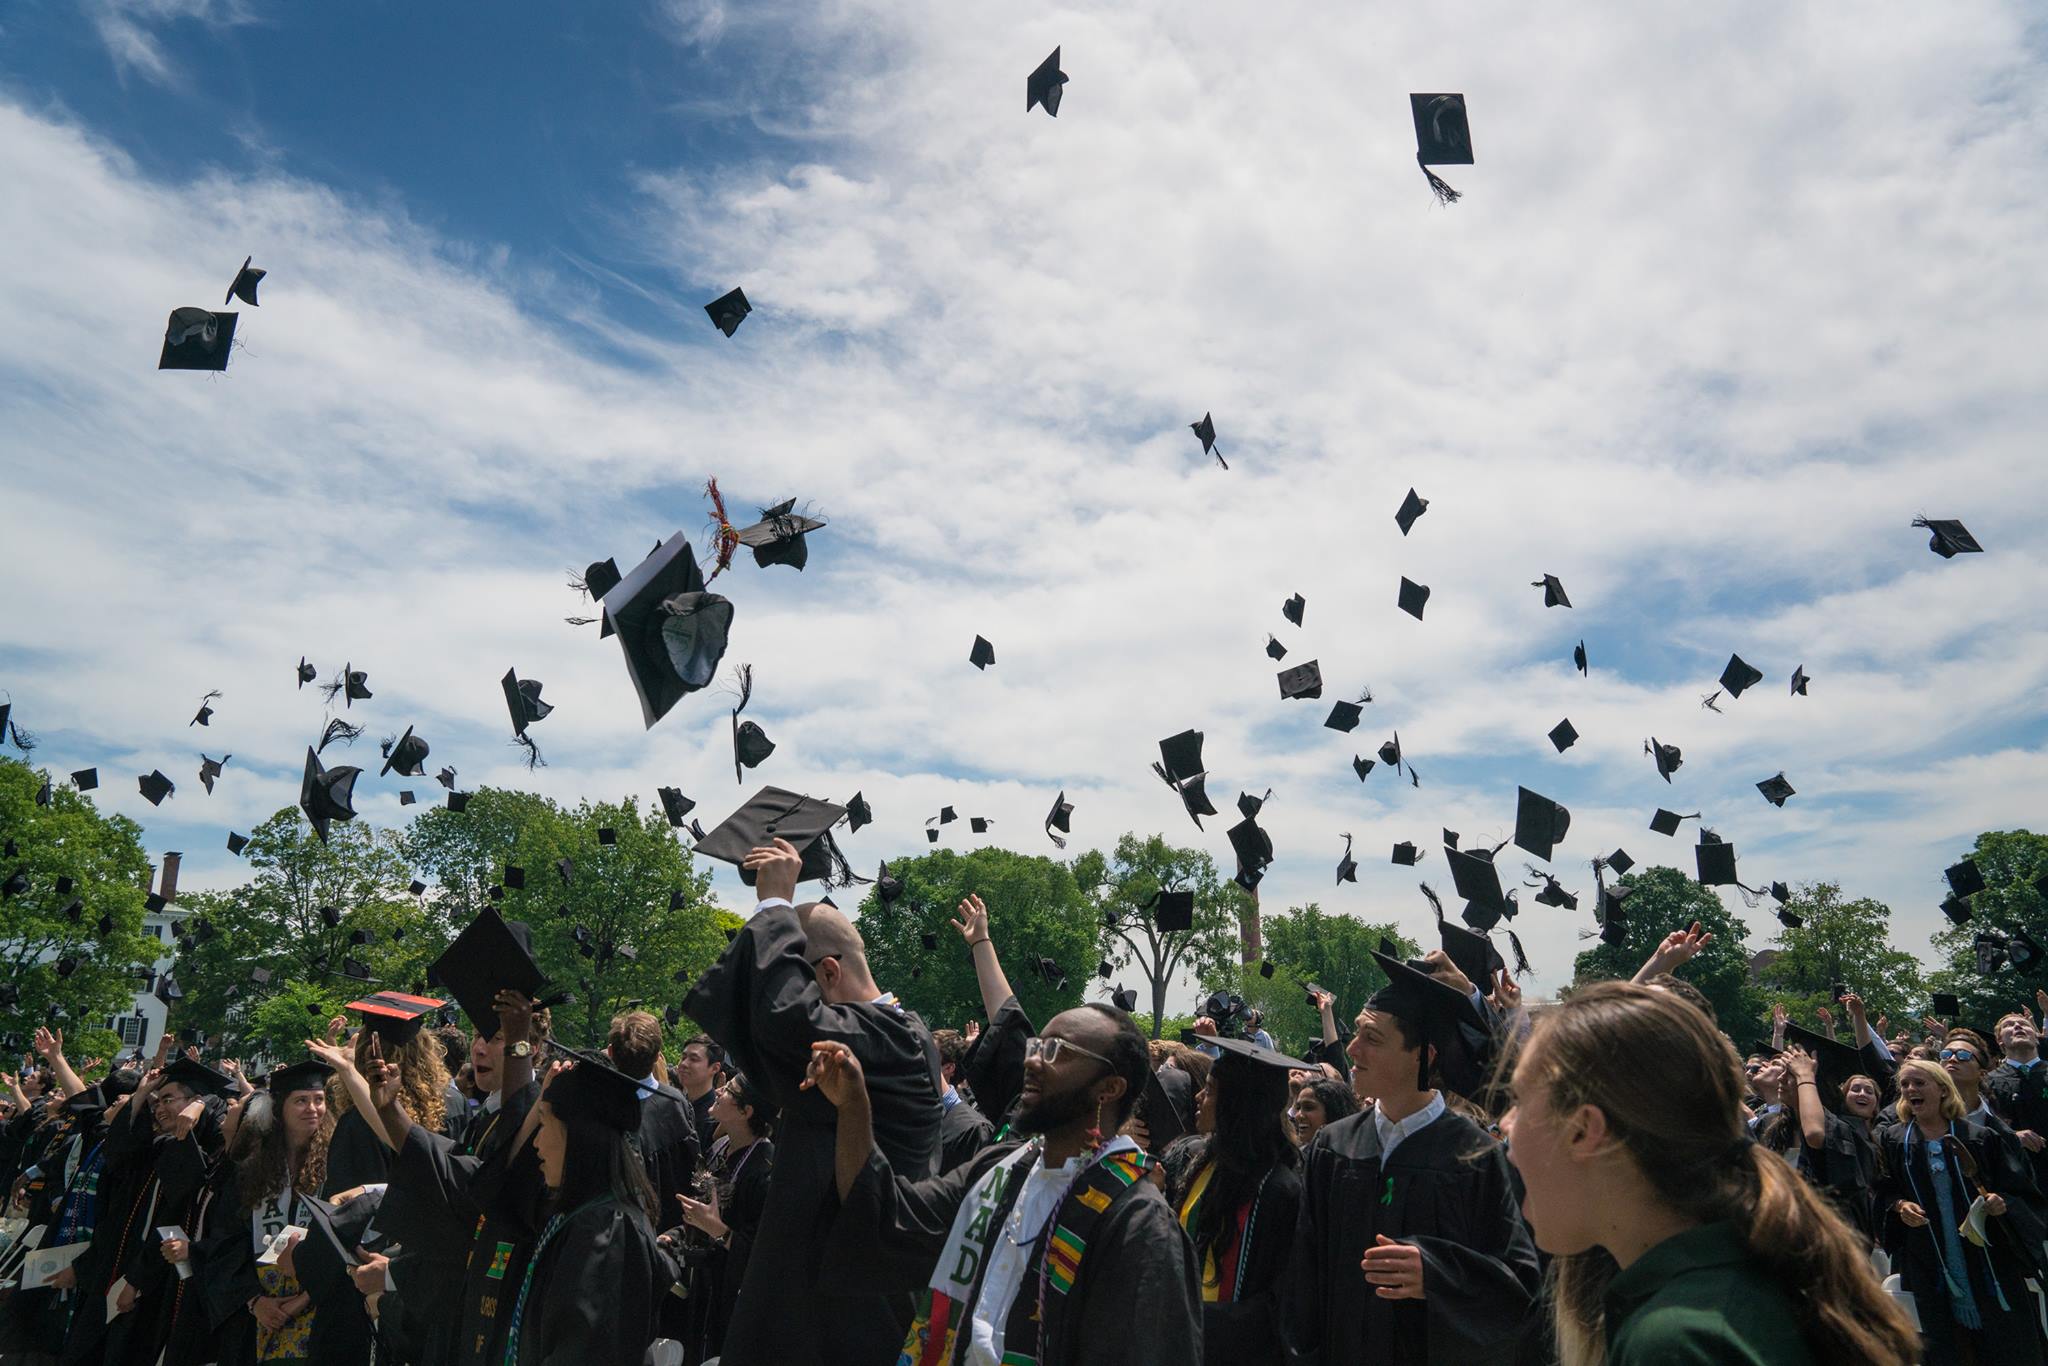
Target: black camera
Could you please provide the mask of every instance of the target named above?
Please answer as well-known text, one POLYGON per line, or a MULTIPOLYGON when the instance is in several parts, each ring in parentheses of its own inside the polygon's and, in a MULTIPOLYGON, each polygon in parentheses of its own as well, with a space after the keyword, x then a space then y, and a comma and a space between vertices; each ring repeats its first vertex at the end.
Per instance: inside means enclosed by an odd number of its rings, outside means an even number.
POLYGON ((1236 994, 1219 990, 1209 995, 1203 1003, 1201 1012, 1212 1020, 1219 1036, 1229 1038, 1242 1038, 1246 1002, 1236 994))

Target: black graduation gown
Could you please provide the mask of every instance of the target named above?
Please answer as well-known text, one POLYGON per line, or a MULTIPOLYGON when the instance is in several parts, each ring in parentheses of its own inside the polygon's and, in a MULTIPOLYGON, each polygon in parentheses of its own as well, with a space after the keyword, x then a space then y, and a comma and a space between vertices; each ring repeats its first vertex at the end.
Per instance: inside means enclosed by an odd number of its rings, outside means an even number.
MULTIPOLYGON (((1980 1125, 1960 1119, 1953 1124, 1953 1140, 1969 1148, 1977 1168, 1976 1182, 2007 1199, 2009 1215, 1988 1219, 1990 1247, 1982 1249, 1963 1241, 1964 1258, 1975 1305, 1984 1325, 1976 1341, 1978 1361, 2008 1366, 2036 1366, 2042 1361, 2036 1303, 2023 1281, 2039 1274, 2038 1257, 2021 1231, 2032 1222, 2023 1211, 2037 1209, 2039 1198, 2028 1169, 2009 1144, 1980 1125), (2007 1309, 1998 1308, 2001 1292, 2007 1309)), ((1908 1157, 1909 1122, 1889 1126, 1878 1136, 1880 1178, 1874 1195, 1884 1216, 1885 1244, 1905 1288, 1913 1294, 1922 1325, 1927 1366, 1959 1362, 1958 1335, 1942 1270, 1945 1248, 1940 1239, 1940 1213, 1925 1142, 1914 1133, 1908 1157), (1928 1224, 1911 1229, 1891 1210, 1901 1199, 1919 1205, 1927 1215, 1928 1224)), ((1952 1156, 1946 1163, 1953 1209, 1960 1224, 1977 1193, 1952 1156)))
POLYGON ((292 1256, 297 1280, 313 1305, 314 1317, 309 1346, 309 1360, 322 1366, 359 1366, 369 1360, 375 1331, 363 1296, 355 1287, 351 1273, 359 1260, 356 1250, 382 1205, 383 1193, 371 1192, 357 1197, 337 1209, 316 1201, 311 1225, 292 1256))
MULTIPOLYGON (((2048 1059, 2023 1070, 2007 1060, 1985 1077, 1982 1086, 1999 1114, 2017 1131, 2031 1131, 2048 1140, 2048 1059)), ((2027 1155, 2037 1187, 2048 1193, 2048 1145, 2039 1150, 2027 1155)))
MULTIPOLYGON (((1071 1296, 1049 1296, 1038 1360, 1042 1366, 1192 1366, 1203 1359, 1200 1292, 1193 1250, 1164 1198, 1150 1180, 1139 1180, 1117 1192, 1087 1240, 1079 1278, 1071 1296)), ((960 1207, 982 1175, 1017 1148, 1012 1142, 988 1146, 969 1164, 917 1182, 895 1175, 883 1154, 873 1151, 831 1229, 830 1260, 838 1271, 856 1284, 923 1293, 960 1207)), ((964 1359, 971 1305, 963 1305, 954 1363, 964 1359)), ((1004 1203, 994 1217, 1007 1220, 1012 1205, 1004 1203)), ((839 1357, 847 1363, 893 1359, 839 1357)), ((1032 1271, 1018 1293, 1029 1293, 1032 1271)))
POLYGON ((690 991, 683 1008, 713 1036, 779 1115, 775 1166, 760 1230, 725 1342, 726 1366, 812 1366, 816 1363, 890 1361, 907 1331, 913 1310, 909 1295, 848 1295, 842 1268, 827 1265, 821 1249, 834 1211, 836 1109, 817 1092, 800 1089, 813 1041, 835 1040, 853 1049, 866 1074, 877 1144, 898 1170, 920 1177, 937 1170, 941 1113, 939 1057, 929 1031, 915 1013, 884 1003, 831 1004, 823 1000, 806 956, 806 940, 792 906, 760 908, 690 991))
MULTIPOLYGON (((671 1262, 656 1246, 655 1235, 643 1211, 606 1196, 574 1212, 539 1253, 524 1306, 517 1350, 517 1366, 630 1366, 641 1361, 658 1334, 657 1306, 672 1284, 671 1262)), ((507 1292, 517 1300, 517 1284, 507 1292)))
POLYGON ((218 1366, 241 1366, 256 1360, 257 1320, 247 1311, 248 1302, 263 1293, 257 1266, 251 1215, 240 1207, 240 1192, 232 1164, 223 1161, 224 1172, 208 1212, 208 1227, 204 1244, 195 1253, 194 1285, 201 1286, 212 1328, 218 1366))
POLYGON ((659 1227, 673 1227, 683 1222, 679 1196, 687 1192, 700 1158, 700 1141, 691 1102, 679 1091, 667 1085, 658 1085, 653 1093, 642 1098, 640 1126, 633 1140, 659 1202, 659 1227))
POLYGON ((189 1140, 166 1154, 164 1162, 182 1164, 189 1161, 202 1166, 200 1183, 180 1224, 187 1232, 190 1277, 178 1281, 158 1305, 165 1318, 158 1335, 164 1345, 163 1366, 202 1366, 217 1359, 213 1318, 208 1304, 207 1286, 217 1273, 206 1259, 209 1244, 220 1219, 233 1217, 232 1165, 218 1154, 206 1160, 189 1140))
POLYGON ((80 1302, 72 1314, 63 1354, 66 1363, 97 1362, 105 1358, 109 1329, 104 1307, 106 1294, 123 1273, 135 1240, 150 1217, 150 1197, 154 1190, 153 1118, 147 1107, 139 1109, 131 1104, 124 1106, 107 1127, 98 1192, 98 1214, 89 1248, 74 1264, 80 1302))
POLYGON ((1540 1283, 1536 1250, 1519 1211, 1505 1153, 1484 1131, 1463 1116, 1449 1111, 1403 1140, 1384 1163, 1372 1110, 1326 1124, 1304 1152, 1303 1194, 1296 1243, 1282 1294, 1282 1336, 1291 1361, 1299 1366, 1346 1366, 1357 1361, 1412 1366, 1504 1361, 1512 1357, 1534 1307, 1540 1283), (1365 1279, 1361 1259, 1380 1234, 1421 1248, 1426 1296, 1420 1300, 1381 1300, 1365 1279))
POLYGON ((362 1186, 388 1182, 392 1153, 376 1135, 363 1115, 352 1108, 337 1120, 329 1140, 326 1173, 320 1196, 327 1197, 362 1186))
MULTIPOLYGON (((1269 1172, 1256 1197, 1246 1228, 1247 1247, 1233 1243, 1232 1260, 1241 1267, 1232 1301, 1201 1302, 1203 1361, 1209 1366, 1279 1366, 1285 1359, 1279 1332, 1280 1295, 1291 1263, 1302 1195, 1301 1175, 1291 1167, 1277 1166, 1269 1172)), ((1197 1160, 1177 1175, 1169 1165, 1168 1205, 1177 1211, 1189 1187, 1203 1168, 1197 1160)), ((1191 1159, 1200 1157, 1202 1139, 1189 1139, 1191 1159)))
POLYGON ((179 1292, 189 1286, 162 1257, 157 1227, 179 1226, 192 1231, 187 1221, 205 1185, 211 1160, 194 1135, 182 1138, 156 1137, 150 1159, 151 1178, 140 1202, 136 1223, 126 1240, 118 1272, 137 1290, 137 1308, 108 1324, 103 1360, 110 1365, 129 1362, 133 1366, 154 1366, 167 1338, 179 1292))
POLYGON ((1023 1084, 1025 1041, 1037 1033, 1036 1027, 1025 1013, 1014 994, 999 1007, 996 1014, 962 1057, 959 1072, 981 1113, 999 1129, 1012 1118, 1023 1084))
POLYGON ((1860 1122, 1829 1112, 1825 1112, 1825 1129, 1822 1146, 1817 1149, 1801 1144, 1801 1170, 1810 1182, 1824 1192, 1848 1222, 1875 1243, 1880 1231, 1873 1198, 1877 1165, 1875 1145, 1860 1122))
POLYGON ((953 1105, 945 1108, 941 1124, 941 1154, 939 1171, 950 1170, 967 1162, 993 1139, 994 1126, 966 1096, 960 1096, 953 1105))

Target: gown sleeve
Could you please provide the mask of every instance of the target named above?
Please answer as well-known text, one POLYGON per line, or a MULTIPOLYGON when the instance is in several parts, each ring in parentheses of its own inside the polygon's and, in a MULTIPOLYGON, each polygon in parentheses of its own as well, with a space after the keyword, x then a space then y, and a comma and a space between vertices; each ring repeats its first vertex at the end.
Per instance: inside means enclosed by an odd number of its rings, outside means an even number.
POLYGON ((1038 1031, 1014 995, 1007 999, 962 1060, 961 1072, 975 1098, 976 1107, 998 1128, 1006 1122, 1022 1088, 1024 1068, 1024 1042, 1038 1031))
POLYGON ((1488 1362, 1513 1351, 1534 1308, 1541 1280, 1535 1246, 1519 1210, 1502 1151, 1495 1146, 1480 1156, 1471 1175, 1471 1196, 1464 1228, 1445 1228, 1441 1235, 1404 1237, 1422 1250, 1425 1312, 1431 1361, 1488 1362))
POLYGON ((985 1148, 971 1163, 920 1181, 896 1176, 881 1151, 871 1149, 868 1162, 834 1218, 824 1248, 824 1264, 832 1268, 840 1294, 919 1292, 928 1285, 935 1261, 945 1247, 957 1210, 982 1174, 1019 1146, 1008 1142, 985 1148))
POLYGON ((545 1280, 537 1279, 532 1294, 541 1300, 526 1311, 537 1316, 538 1342, 522 1343, 520 1361, 548 1366, 625 1366, 642 1361, 657 1332, 656 1307, 669 1288, 668 1259, 660 1254, 645 1219, 613 1200, 577 1214, 561 1231, 548 1253, 545 1280))
POLYGON ((1193 1251, 1166 1201, 1147 1191, 1126 1193, 1121 1202, 1120 1215, 1084 1255, 1083 1276, 1114 1266, 1115 1276, 1096 1282, 1084 1300, 1078 1330, 1068 1338, 1074 1349, 1068 1359, 1078 1366, 1186 1366, 1204 1361, 1204 1318, 1193 1251), (1133 1331, 1133 1311, 1142 1305, 1142 1331, 1133 1331))
POLYGON ((245 1312, 248 1302, 261 1293, 249 1214, 241 1209, 237 1184, 231 1172, 225 1179, 211 1207, 205 1240, 194 1252, 194 1279, 203 1289, 208 1316, 216 1330, 254 1333, 254 1321, 245 1312))

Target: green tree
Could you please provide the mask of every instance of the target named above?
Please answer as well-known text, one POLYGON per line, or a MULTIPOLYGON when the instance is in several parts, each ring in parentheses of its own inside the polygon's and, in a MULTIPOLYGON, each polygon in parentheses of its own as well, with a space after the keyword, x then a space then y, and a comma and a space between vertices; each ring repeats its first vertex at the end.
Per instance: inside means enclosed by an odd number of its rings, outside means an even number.
POLYGON ((612 1015, 625 1008, 680 999, 683 989, 724 949, 724 920, 709 899, 709 881, 657 810, 641 811, 637 798, 566 808, 532 794, 480 787, 461 814, 440 807, 421 816, 402 839, 404 851, 435 884, 428 897, 449 919, 462 924, 484 905, 493 903, 506 918, 529 923, 535 959, 558 987, 574 991, 577 1000, 554 1011, 554 1033, 568 1043, 602 1044, 612 1015), (503 885, 507 865, 523 869, 524 887, 503 885), (599 831, 611 829, 616 842, 604 844, 599 831))
POLYGON ((68 1020, 66 1053, 76 1065, 93 1056, 113 1057, 119 1041, 104 1025, 108 1018, 129 1013, 137 989, 157 956, 156 941, 140 932, 150 869, 139 826, 123 816, 99 814, 90 798, 64 784, 53 784, 49 806, 39 806, 34 798, 48 775, 13 759, 0 759, 0 848, 11 842, 17 853, 0 861, 0 882, 22 874, 27 889, 0 899, 0 1044, 15 1052, 26 1046, 38 1024, 68 1020), (72 879, 69 892, 57 891, 59 878, 72 879), (60 962, 71 965, 69 977, 58 976, 60 962), (102 917, 112 918, 108 931, 100 931, 102 917))
MULTIPOLYGON (((1336 995, 1334 1012, 1340 1031, 1347 1029, 1368 998, 1386 984, 1387 977, 1370 955, 1383 937, 1395 943, 1402 958, 1419 957, 1423 949, 1392 923, 1367 922, 1347 915, 1326 913, 1314 901, 1268 918, 1265 923, 1265 957, 1301 984, 1314 984, 1336 995)), ((1313 1036, 1319 1036, 1320 1024, 1310 1011, 1313 1036)))
POLYGON ((890 872, 903 884, 904 895, 886 907, 872 888, 860 904, 856 917, 877 982, 919 1013, 931 1027, 958 1027, 981 1014, 982 1003, 969 949, 951 924, 960 901, 971 893, 979 895, 988 911, 990 936, 1021 1005, 1030 1019, 1042 1023, 1060 1011, 1078 1005, 1096 971, 1095 914, 1067 865, 1052 858, 983 847, 963 854, 943 849, 893 865, 890 872), (1054 965, 1051 971, 1041 970, 1041 959, 1054 965), (923 947, 929 935, 937 948, 923 947))
POLYGON ((1207 852, 1171 846, 1159 834, 1142 838, 1126 832, 1107 859, 1097 850, 1082 855, 1073 865, 1075 879, 1095 910, 1098 950, 1115 971, 1135 968, 1148 985, 1155 1025, 1164 1017, 1166 991, 1181 972, 1192 974, 1197 981, 1225 975, 1239 962, 1241 913, 1249 896, 1232 880, 1221 878, 1207 852), (1188 930, 1160 931, 1153 908, 1163 888, 1194 892, 1193 926, 1188 930))
POLYGON ((1577 956, 1574 982, 1631 978, 1667 934, 1697 922, 1714 937, 1706 949, 1678 971, 1680 976, 1700 990, 1714 1008, 1721 1028, 1743 1047, 1762 1036, 1763 999, 1750 979, 1746 927, 1726 910, 1714 889, 1702 885, 1676 869, 1661 866, 1635 869, 1620 881, 1633 889, 1626 902, 1627 932, 1619 946, 1602 941, 1577 956))
POLYGON ((327 1020, 343 1013, 343 1005, 356 995, 332 982, 311 983, 292 981, 259 1000, 252 1001, 246 1011, 239 1013, 232 1042, 218 1051, 224 1056, 239 1056, 255 1072, 257 1065, 272 1066, 304 1058, 306 1040, 323 1036, 327 1020))
POLYGON ((1959 997, 1960 1019, 1988 1029, 1999 1016, 2014 1009, 2034 1007, 2034 990, 2044 982, 2043 965, 2022 973, 2008 962, 1990 974, 1979 973, 1975 943, 1978 933, 1989 931, 2008 936, 2023 931, 2040 944, 2048 947, 2048 899, 2039 883, 2048 876, 2048 836, 2022 830, 1981 832, 1968 855, 1984 878, 1986 888, 1969 899, 1971 919, 1961 926, 1947 925, 1931 939, 1942 966, 1930 975, 1929 988, 1952 993, 1959 997))
MULTIPOLYGON (((1870 898, 1843 901, 1838 884, 1821 882, 1798 885, 1786 907, 1801 917, 1802 926, 1782 930, 1773 946, 1776 955, 1756 973, 1760 987, 1774 1000, 1783 1002, 1795 1020, 1813 1028, 1817 1009, 1832 1006, 1834 985, 1845 985, 1862 997, 1873 1021, 1884 1015, 1899 1022, 1918 1017, 1926 1001, 1919 960, 1889 942, 1891 908, 1870 898)), ((1847 1018, 1836 1011, 1838 1023, 1847 1018)))

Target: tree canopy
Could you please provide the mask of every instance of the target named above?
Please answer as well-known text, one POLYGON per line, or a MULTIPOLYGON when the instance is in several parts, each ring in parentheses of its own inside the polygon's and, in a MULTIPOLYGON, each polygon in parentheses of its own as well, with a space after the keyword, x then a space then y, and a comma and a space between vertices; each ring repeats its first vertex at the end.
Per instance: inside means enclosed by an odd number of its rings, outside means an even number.
POLYGON ((1925 1010, 1925 989, 1919 960, 1891 943, 1891 908, 1871 898, 1843 901, 1838 884, 1821 882, 1796 886, 1786 908, 1801 917, 1801 927, 1783 929, 1772 947, 1776 954, 1757 971, 1759 986, 1771 1000, 1784 1003, 1791 1015, 1809 1026, 1818 1008, 1832 1007, 1835 986, 1845 986, 1861 996, 1873 1021, 1884 1015, 1896 1022, 1916 1018, 1925 1010))
POLYGON ((1969 898, 1971 917, 1963 926, 1947 925, 1932 940, 1940 966, 1928 977, 1931 990, 1953 992, 1959 999, 1961 1020, 1989 1029, 2000 1014, 2019 1008, 2034 1009, 2034 991, 2048 981, 2048 963, 2037 964, 2031 971, 2020 971, 2009 960, 1989 974, 1979 972, 1976 937, 1985 932, 2007 936, 2023 931, 2043 946, 2048 946, 2048 898, 2041 883, 2048 878, 2048 836, 2022 830, 1982 832, 1966 856, 1976 863, 1986 888, 1969 898))
POLYGON ((1131 971, 1144 979, 1141 1005, 1149 994, 1155 1038, 1165 1013, 1166 993, 1179 974, 1187 972, 1200 981, 1227 975, 1239 962, 1241 914, 1250 898, 1234 881, 1221 877, 1207 852, 1168 845, 1163 836, 1124 834, 1108 858, 1091 849, 1073 863, 1074 877, 1094 908, 1098 950, 1115 973, 1131 971), (1161 890, 1192 891, 1194 900, 1192 927, 1185 930, 1161 930, 1156 923, 1156 903, 1161 890))
POLYGON ((1746 926, 1726 909, 1714 889, 1671 867, 1634 868, 1620 883, 1633 888, 1626 902, 1627 930, 1620 946, 1601 941, 1579 954, 1575 962, 1575 983, 1631 978, 1667 934, 1697 922, 1713 936, 1712 942, 1677 974, 1700 990, 1715 1009, 1721 1029, 1743 1046, 1761 1036, 1762 998, 1749 977, 1750 959, 1746 926))

